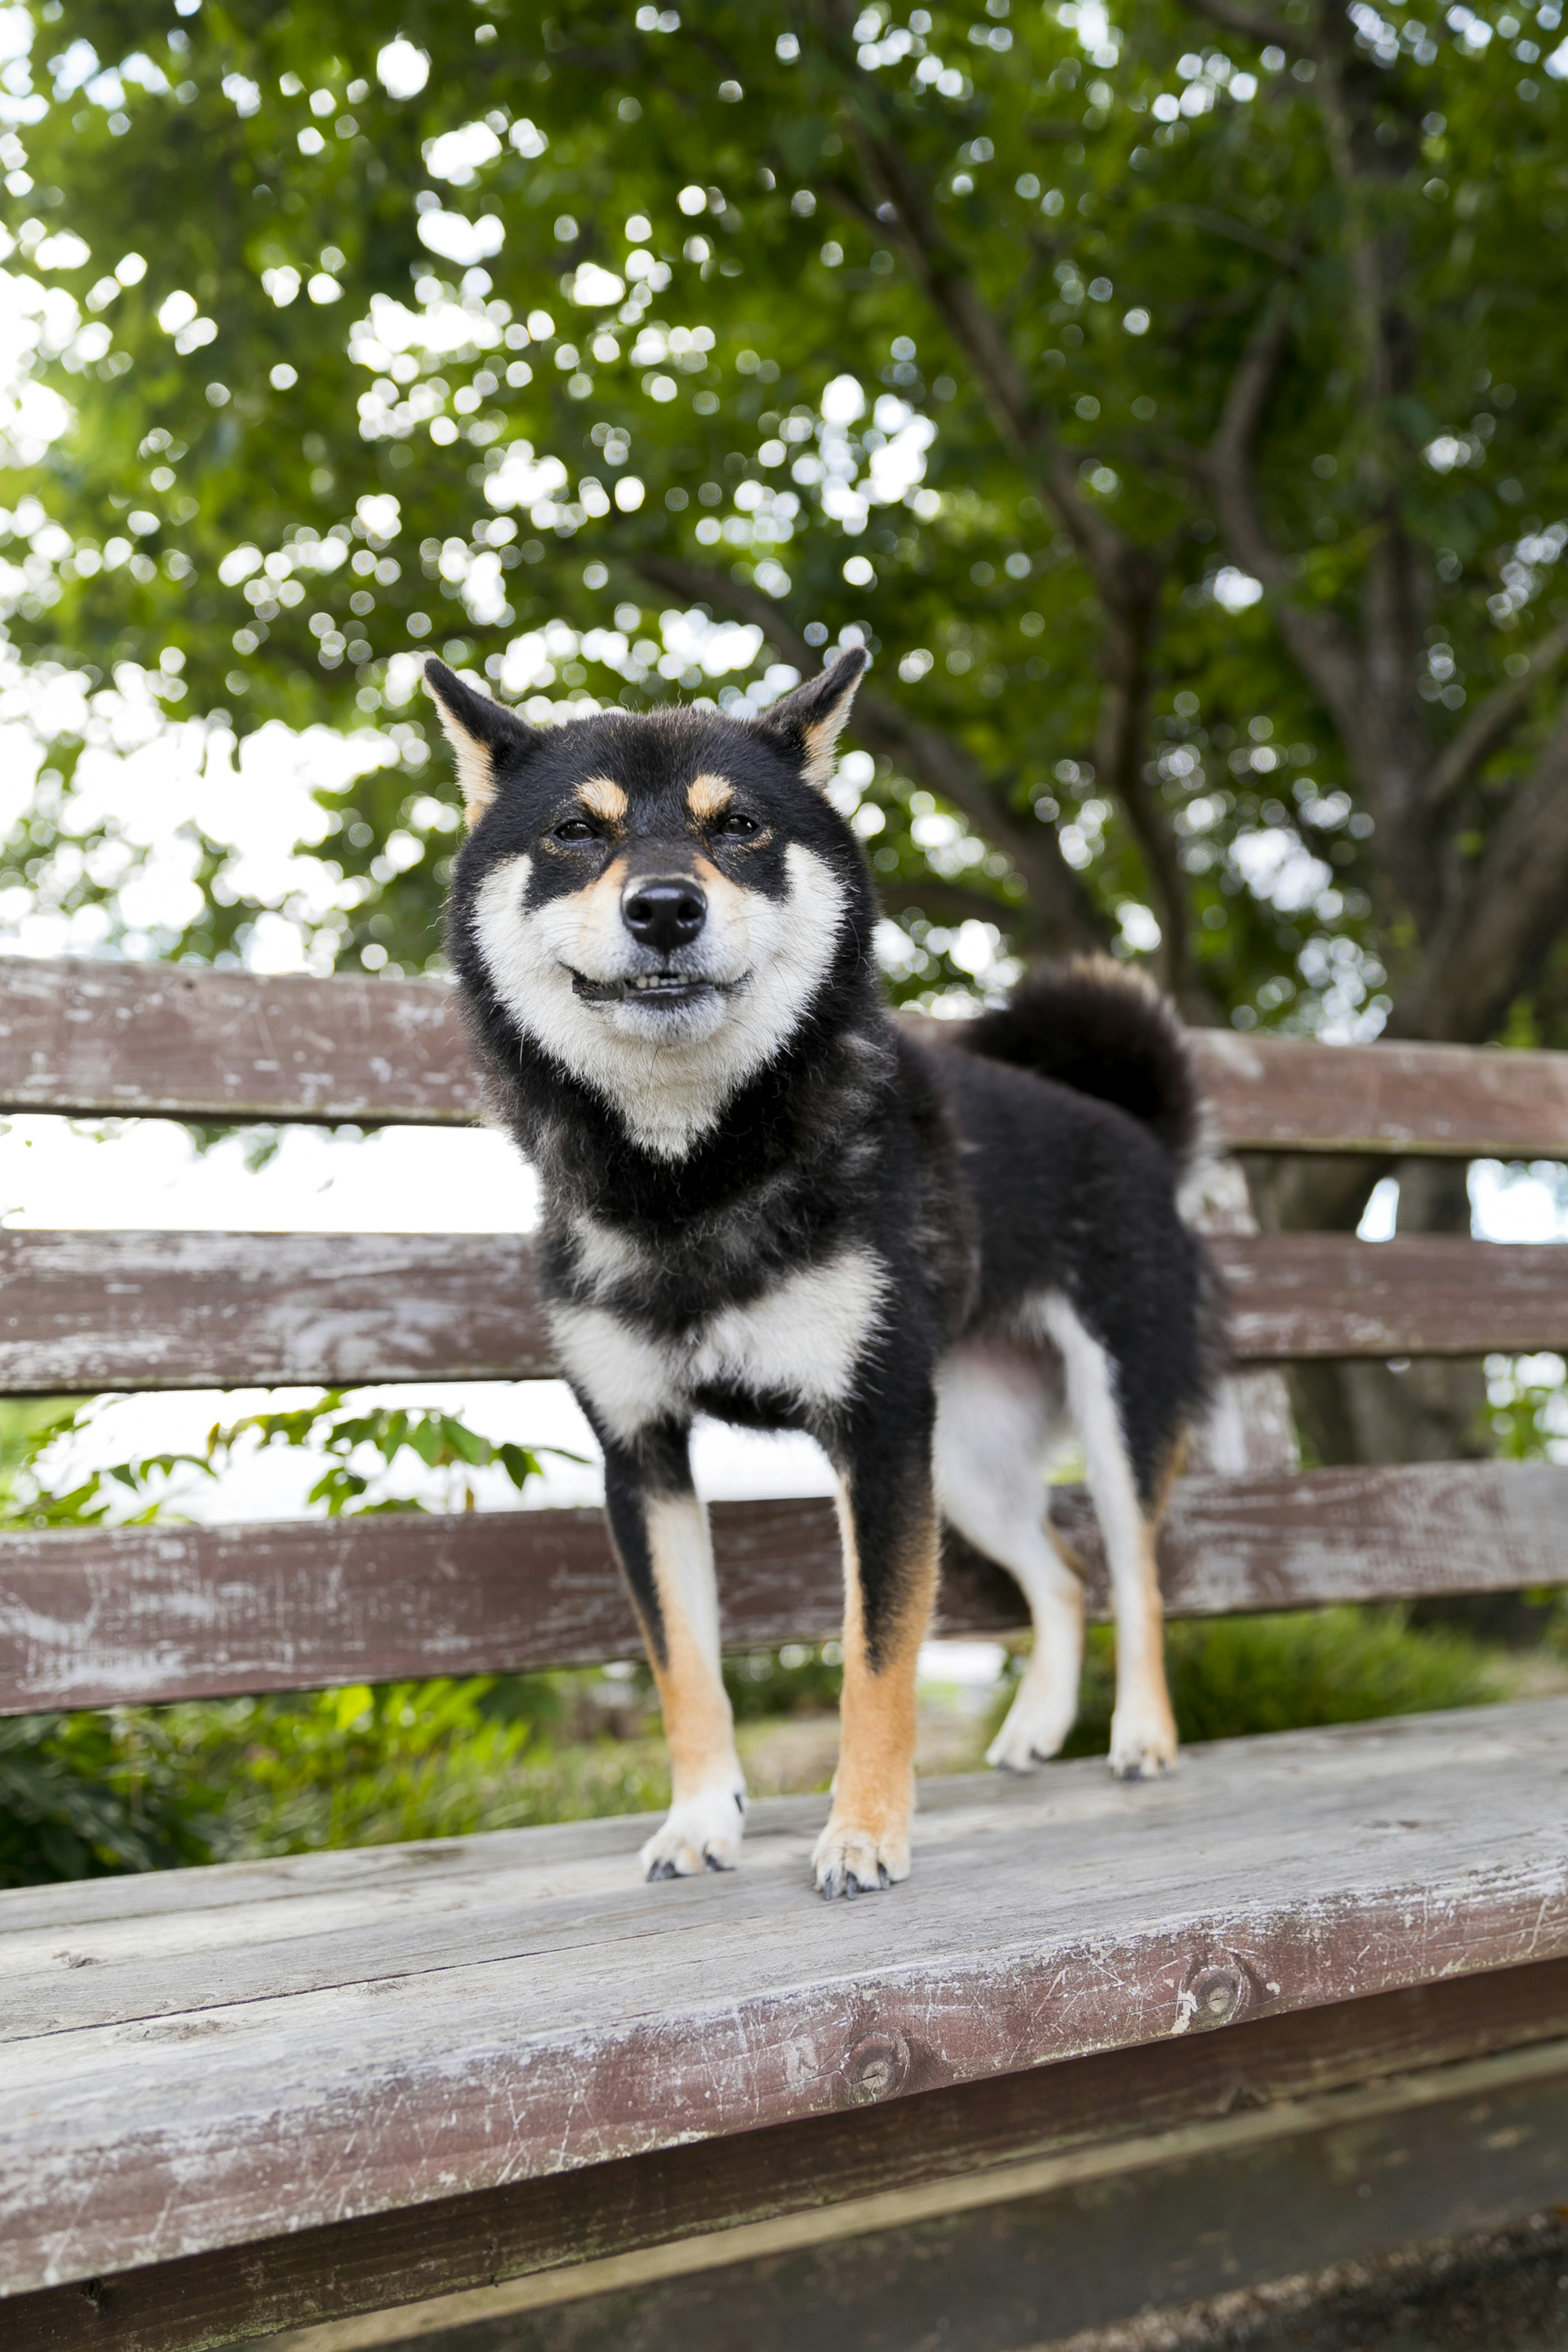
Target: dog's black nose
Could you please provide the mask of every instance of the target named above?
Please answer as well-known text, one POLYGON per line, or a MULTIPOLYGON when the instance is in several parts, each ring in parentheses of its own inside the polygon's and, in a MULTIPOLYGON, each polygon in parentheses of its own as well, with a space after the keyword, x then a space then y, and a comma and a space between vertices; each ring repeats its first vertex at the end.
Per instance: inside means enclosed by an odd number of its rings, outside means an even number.
POLYGON ((707 901, 700 888, 689 880, 668 878, 643 879, 628 890, 623 900, 623 919, 635 940, 666 956, 697 938, 706 921, 707 901))

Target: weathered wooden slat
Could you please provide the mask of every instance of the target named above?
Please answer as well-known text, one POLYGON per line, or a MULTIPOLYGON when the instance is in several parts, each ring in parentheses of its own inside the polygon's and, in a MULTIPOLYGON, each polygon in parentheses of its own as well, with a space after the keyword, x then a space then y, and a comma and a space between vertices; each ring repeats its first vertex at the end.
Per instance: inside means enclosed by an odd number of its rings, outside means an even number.
POLYGON ((205 1899, 140 1924, 143 1948, 119 1952, 100 1900, 63 1886, 0 1897, 0 1965, 21 1997, 48 1983, 53 2026, 8 2045, 0 2125, 0 2270, 14 2294, 646 2152, 1181 2034, 1200 2020, 1239 2021, 1568 1954, 1568 1702, 1233 1742, 1188 1753, 1174 1782, 1122 1788, 1094 1764, 1063 1767, 1023 1784, 931 1783, 915 1827, 916 1878, 876 1901, 825 1907, 809 1892, 806 1861, 821 1801, 759 1805, 741 1873, 648 1889, 633 1882, 641 1822, 584 1823, 544 1833, 531 1874, 524 1832, 506 1847, 517 1868, 475 1875, 463 1903, 449 1880, 494 1845, 481 1839, 368 1858, 380 1913, 342 1920, 338 1906, 366 1893, 354 1854, 296 1857, 279 1866, 290 1897, 250 1910, 226 1902, 223 1871, 196 1873, 205 1899), (8 1968, 3 1937, 15 1916, 20 1941, 8 1968))
POLYGON ((814 2352, 881 2352, 934 2342, 933 2315, 961 2315, 942 2335, 967 2352, 1013 2352, 1047 2328, 1051 2344, 1176 2306, 1425 2241, 1518 2225, 1558 2197, 1568 2166, 1568 2047, 1559 2044, 1384 2082, 1006 2168, 1005 2176, 953 2181, 714 2234, 403 2309, 291 2333, 268 2352, 377 2352, 395 2344, 441 2352, 797 2352, 805 2313, 814 2352))
MULTIPOLYGON (((639 1638, 596 1511, 541 1510, 205 1528, 174 1527, 12 1536, 0 1538, 0 1714, 351 1683, 575 1664, 636 1653, 639 1638)), ((1176 1616, 1568 1584, 1568 1467, 1470 1463, 1179 1481, 1161 1544, 1167 1607, 1176 1616)), ((725 1642, 731 1649, 836 1634, 841 1608, 838 1537, 826 1501, 784 1500, 714 1507, 725 1642)), ((950 1539, 936 1629, 942 1633, 996 1634, 1028 1622, 1012 1579, 950 1539)), ((1109 1596, 1096 1523, 1082 1490, 1059 1488, 1051 1507, 1087 1564, 1090 1613, 1106 1615, 1109 1596)))
MULTIPOLYGON (((439 982, 376 981, 349 973, 321 980, 93 961, 0 959, 0 1108, 198 1118, 465 1124, 475 1115, 478 1099, 451 992, 439 982)), ((1220 1136, 1235 1149, 1546 1158, 1568 1155, 1568 1055, 1389 1044, 1362 1049, 1203 1030, 1193 1040, 1220 1136)))
POLYGON ((1373 1244, 1336 1234, 1278 1234, 1250 1237, 1212 1236, 1209 1245, 1229 1284, 1228 1333, 1235 1355, 1244 1360, 1477 1355, 1492 1349, 1525 1351, 1568 1346, 1568 1250, 1559 1244, 1500 1245, 1454 1236, 1415 1236, 1373 1244))
POLYGON ((537 1308, 529 1244, 518 1236, 42 1232, 0 1233, 0 1391, 16 1394, 445 1379, 531 1378, 557 1369, 537 1308))
POLYGON ((478 1108, 470 1064, 450 990, 435 982, 375 981, 363 974, 279 978, 194 967, 6 958, 0 961, 0 1108, 153 1115, 210 1120, 468 1124, 478 1108))
MULTIPOLYGON (((847 2199, 885 2198, 942 2182, 1003 2186, 1016 2166, 1120 2138, 1209 2124, 1416 2068, 1444 2067, 1568 2035, 1568 1962, 1551 1962, 1409 1990, 1003 2076, 881 2106, 862 2107, 387 2214, 374 2215, 97 2280, 90 2298, 74 2284, 13 2298, 5 2307, 6 2352, 195 2352, 268 2333, 378 2311, 377 2339, 392 2342, 458 2321, 502 2316, 506 2284, 552 2272, 570 2286, 585 2265, 695 2236, 816 2213, 847 2199)), ((1100 2268, 1124 2272, 1130 2239, 1100 2268)), ((1353 2196, 1361 2176, 1352 2165, 1344 2183, 1353 2196)))
MULTIPOLYGON (((839 2199, 897 2195, 945 2179, 975 2189, 1022 2162, 1118 2137, 1206 2124, 1411 2067, 1447 2065, 1561 2033, 1568 2023, 1560 1963, 1398 1993, 1037 2070, 902 2102, 668 2151, 389 2215, 379 2215, 97 2280, 90 2299, 74 2285, 14 2298, 5 2308, 8 2352, 189 2352, 397 2303, 416 2309, 381 2313, 374 2341, 502 2316, 511 2301, 506 2284, 550 2271, 569 2290, 586 2264, 692 2235, 812 2214, 839 2199)), ((1124 2273, 1131 2238, 1092 2267, 1124 2273)), ((1352 2197, 1362 2177, 1355 2165, 1341 2169, 1352 2197)), ((1104 2198, 1091 2190, 1080 2229, 1104 2198)))
MULTIPOLYGON (((0 1233, 0 1393, 63 1393, 265 1385, 542 1377, 558 1369, 535 1297, 529 1244, 520 1235, 342 1235, 18 1231, 0 1233)), ((1230 1285, 1232 1350, 1240 1361, 1402 1355, 1464 1355, 1568 1346, 1568 1251, 1555 1244, 1500 1246, 1447 1236, 1369 1244, 1332 1234, 1213 1237, 1211 1246, 1230 1285)))
POLYGON ((1568 1157, 1568 1055, 1389 1042, 1364 1047, 1345 1047, 1291 1038, 1244 1037, 1231 1032, 1201 1029, 1189 1035, 1222 1139, 1234 1150, 1528 1159, 1568 1157))

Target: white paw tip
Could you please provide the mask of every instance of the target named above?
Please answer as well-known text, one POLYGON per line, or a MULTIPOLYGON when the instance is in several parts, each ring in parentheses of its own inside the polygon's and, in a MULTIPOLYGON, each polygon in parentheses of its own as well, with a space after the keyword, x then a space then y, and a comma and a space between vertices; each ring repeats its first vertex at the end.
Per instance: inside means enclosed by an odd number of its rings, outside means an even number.
POLYGON ((909 1876, 908 1853, 882 1845, 872 1832, 836 1829, 830 1824, 822 1835, 813 1854, 813 1883, 825 1900, 852 1899, 860 1894, 882 1891, 909 1876))
POLYGON ((744 1792, 725 1788, 674 1806, 659 1830, 643 1844, 638 1857, 645 1879, 650 1883, 677 1878, 734 1871, 740 1862, 744 1813, 744 1792))

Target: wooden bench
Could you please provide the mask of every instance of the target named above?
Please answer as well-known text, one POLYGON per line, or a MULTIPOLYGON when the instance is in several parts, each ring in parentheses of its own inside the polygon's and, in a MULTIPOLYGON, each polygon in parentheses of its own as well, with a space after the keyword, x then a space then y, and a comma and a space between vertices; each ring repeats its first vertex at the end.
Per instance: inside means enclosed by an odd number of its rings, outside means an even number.
MULTIPOLYGON (((1096 1763, 923 1786, 911 1884, 854 1906, 816 1902, 805 1866, 822 1801, 759 1803, 740 1874, 647 1888, 635 1875, 640 1822, 607 1822, 0 1893, 0 2331, 9 2352, 186 2352, 279 2330, 321 2352, 480 2329, 476 2345, 793 2346, 808 2310, 815 2346, 903 2345, 946 2313, 955 2345, 1004 2347, 1414 2237, 1568 2202, 1568 1701, 1546 1701, 1189 1749, 1173 1782, 1121 1788, 1096 1763)), ((0 1711, 11 1713, 614 1659, 637 1641, 595 1511, 17 1535, 0 1539, 0 1711)), ((1213 1205, 1242 1375, 1212 1437, 1213 1471, 1180 1482, 1163 1551, 1173 1615, 1568 1583, 1568 1468, 1479 1463, 1299 1473, 1284 1460, 1276 1366, 1289 1359, 1473 1354, 1568 1343, 1568 1251, 1442 1240, 1257 1234, 1234 1183, 1213 1205)), ((0 1391, 544 1377, 554 1370, 521 1238, 0 1233, 0 1391)), ((448 996, 435 984, 10 961, 0 967, 0 1108, 216 1119, 468 1123, 473 1093, 448 996)), ((1195 1040, 1221 1130, 1233 1150, 1568 1157, 1568 1057, 1201 1035, 1195 1040)), ((837 1544, 826 1503, 731 1503, 714 1511, 726 1639, 739 1646, 829 1636, 839 1616, 837 1544)), ((939 1630, 988 1635, 1024 1622, 1010 1580, 955 1545, 944 1572, 939 1630)), ((1057 1490, 1103 1614, 1103 1576, 1082 1496, 1057 1490)))

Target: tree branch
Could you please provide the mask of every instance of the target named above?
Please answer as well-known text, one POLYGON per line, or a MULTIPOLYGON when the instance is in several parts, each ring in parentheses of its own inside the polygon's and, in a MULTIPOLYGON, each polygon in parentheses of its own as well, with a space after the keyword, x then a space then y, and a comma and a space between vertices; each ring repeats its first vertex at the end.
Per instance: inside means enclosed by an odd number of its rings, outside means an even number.
MULTIPOLYGON (((1015 865, 1026 883, 1029 898, 1006 910, 1046 948, 1056 952, 1082 951, 1109 945, 1110 931, 1100 911, 1064 857, 1055 826, 1021 818, 1005 804, 973 758, 950 733, 914 718, 889 696, 866 687, 856 698, 854 728, 863 744, 956 808, 1015 865)), ((651 583, 689 602, 705 602, 759 626, 803 675, 811 675, 819 659, 778 605, 755 585, 720 570, 647 550, 623 558, 651 583)))
POLYGON ((1241 0, 1187 0, 1194 13, 1200 13, 1261 47, 1275 46, 1289 51, 1305 47, 1301 30, 1268 11, 1243 5, 1241 0))
POLYGON ((1493 1035, 1514 997, 1526 987, 1562 923, 1568 902, 1568 714, 1564 709, 1527 786, 1504 814, 1465 900, 1436 928, 1414 984, 1403 991, 1389 1026, 1391 1035, 1478 1042, 1493 1035))
POLYGON ((1568 622, 1542 638, 1530 658, 1530 666, 1521 677, 1489 696, 1432 767, 1426 782, 1425 794, 1427 809, 1436 815, 1468 782, 1492 751, 1501 743, 1523 714, 1537 684, 1568 652, 1568 622))
POLYGON ((1289 336, 1289 289, 1277 283, 1247 343, 1230 382, 1218 425, 1201 463, 1215 498, 1222 530, 1234 559, 1271 593, 1276 619, 1291 654, 1332 715, 1348 744, 1359 728, 1363 686, 1359 661, 1352 640, 1332 614, 1303 607, 1295 598, 1289 564, 1272 541, 1263 517, 1253 468, 1256 443, 1289 336))
POLYGON ((1239 221, 1209 207, 1194 205, 1173 204, 1152 207, 1147 217, 1195 227, 1246 246, 1299 275, 1310 267, 1310 255, 1245 222, 1239 221))

